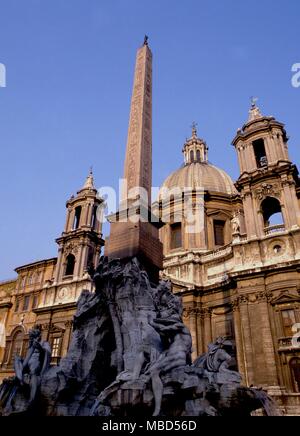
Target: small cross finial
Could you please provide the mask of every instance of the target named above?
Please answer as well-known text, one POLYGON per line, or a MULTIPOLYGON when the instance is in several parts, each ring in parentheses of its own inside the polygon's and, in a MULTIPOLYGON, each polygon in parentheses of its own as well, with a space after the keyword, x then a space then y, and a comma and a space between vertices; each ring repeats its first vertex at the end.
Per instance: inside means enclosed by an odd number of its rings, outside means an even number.
POLYGON ((149 38, 148 35, 145 35, 144 38, 144 46, 148 46, 148 42, 149 38))
POLYGON ((191 126, 192 130, 192 137, 197 137, 197 128, 198 124, 194 121, 191 126))
POLYGON ((259 99, 257 97, 253 97, 253 95, 250 100, 251 100, 251 107, 254 108, 256 107, 256 104, 259 99))

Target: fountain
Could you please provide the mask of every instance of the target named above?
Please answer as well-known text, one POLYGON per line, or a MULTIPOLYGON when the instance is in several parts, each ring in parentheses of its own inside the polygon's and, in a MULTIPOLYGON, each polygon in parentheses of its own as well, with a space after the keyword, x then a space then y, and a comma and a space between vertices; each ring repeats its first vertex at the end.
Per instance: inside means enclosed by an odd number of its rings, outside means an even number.
POLYGON ((159 416, 177 417, 184 416, 232 416, 237 414, 248 417, 254 410, 264 408, 265 414, 276 415, 277 411, 272 401, 264 391, 241 386, 241 375, 231 367, 233 344, 224 338, 219 338, 212 344, 208 344, 208 352, 191 362, 192 342, 190 333, 182 320, 182 306, 180 298, 172 293, 170 283, 162 281, 156 286, 150 283, 147 273, 136 258, 124 260, 102 258, 96 270, 90 270, 96 289, 95 293, 84 291, 80 297, 74 318, 72 339, 68 353, 58 366, 49 366, 50 348, 48 343, 42 341, 38 326, 31 332, 28 353, 24 360, 17 358, 15 364, 16 376, 5 380, 0 388, 0 415, 85 416, 144 417, 159 416))

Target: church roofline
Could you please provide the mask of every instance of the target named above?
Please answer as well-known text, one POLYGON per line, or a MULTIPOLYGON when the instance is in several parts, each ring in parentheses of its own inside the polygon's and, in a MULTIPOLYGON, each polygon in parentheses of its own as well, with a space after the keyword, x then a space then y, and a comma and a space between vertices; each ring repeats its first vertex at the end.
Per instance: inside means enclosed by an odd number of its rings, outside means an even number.
POLYGON ((0 287, 8 284, 15 283, 17 281, 17 277, 14 278, 0 281, 0 287))
POLYGON ((52 264, 50 263, 56 264, 57 260, 57 257, 52 257, 54 258, 51 258, 40 260, 27 264, 20 266, 14 269, 14 271, 18 273, 25 269, 29 269, 33 267, 39 266, 47 264, 52 264))

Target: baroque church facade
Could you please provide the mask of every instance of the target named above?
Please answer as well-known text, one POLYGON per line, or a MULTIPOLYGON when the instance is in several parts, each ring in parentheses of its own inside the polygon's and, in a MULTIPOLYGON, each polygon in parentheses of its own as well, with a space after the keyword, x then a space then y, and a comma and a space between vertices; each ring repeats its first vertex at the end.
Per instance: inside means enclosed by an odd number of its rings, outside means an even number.
MULTIPOLYGON (((275 398, 284 413, 300 415, 300 218, 299 210, 300 185, 296 166, 290 161, 288 153, 288 137, 283 124, 274 118, 262 115, 258 107, 253 103, 246 123, 236 134, 233 142, 238 158, 240 175, 235 184, 226 172, 211 164, 208 159, 208 147, 205 141, 199 138, 195 124, 183 148, 184 163, 164 181, 155 207, 165 225, 160 228, 160 240, 163 246, 163 269, 160 277, 172 281, 173 291, 182 297, 185 321, 191 332, 194 358, 206 351, 207 345, 221 335, 234 341, 236 349, 236 363, 246 385, 263 387, 275 398), (201 216, 199 227, 192 232, 187 230, 190 224, 184 214, 182 196, 183 190, 195 216, 201 216), (165 192, 173 194, 166 202, 165 192)), ((58 256, 16 268, 17 279, 0 283, 0 381, 13 374, 13 361, 16 354, 24 355, 27 348, 29 330, 37 323, 41 326, 44 340, 49 341, 52 348, 52 364, 56 363, 67 353, 72 330, 72 321, 78 299, 83 289, 94 291, 88 272, 88 265, 97 263, 104 243, 101 224, 97 218, 97 210, 104 205, 95 188, 93 176, 91 172, 81 189, 68 200, 65 228, 62 234, 56 241, 58 245, 58 256)))

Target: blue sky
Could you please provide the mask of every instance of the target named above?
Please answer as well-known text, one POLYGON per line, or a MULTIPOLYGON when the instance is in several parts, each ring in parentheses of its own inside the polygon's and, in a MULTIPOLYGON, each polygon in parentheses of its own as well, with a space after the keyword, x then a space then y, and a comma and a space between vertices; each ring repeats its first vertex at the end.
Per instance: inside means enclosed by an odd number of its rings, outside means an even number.
POLYGON ((7 88, 0 88, 0 138, 1 148, 0 171, 1 200, 0 231, 0 280, 13 277, 15 267, 35 260, 56 256, 55 238, 63 231, 65 216, 65 201, 81 186, 92 164, 97 185, 117 186, 123 167, 136 49, 142 43, 145 32, 149 35, 154 58, 153 117, 153 185, 159 186, 166 176, 182 164, 181 150, 185 138, 190 135, 190 126, 193 120, 197 121, 199 134, 210 145, 209 160, 227 171, 234 178, 238 177, 237 159, 231 142, 237 130, 247 118, 250 95, 259 96, 262 111, 285 122, 290 136, 290 155, 297 165, 300 161, 299 143, 300 139, 299 111, 300 89, 291 87, 292 65, 300 60, 299 0, 253 0, 246 3, 239 0, 42 0, 0 0, 0 61, 7 67, 7 88))

